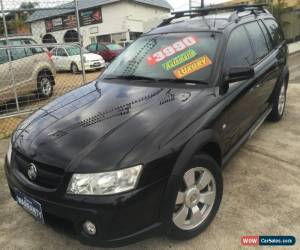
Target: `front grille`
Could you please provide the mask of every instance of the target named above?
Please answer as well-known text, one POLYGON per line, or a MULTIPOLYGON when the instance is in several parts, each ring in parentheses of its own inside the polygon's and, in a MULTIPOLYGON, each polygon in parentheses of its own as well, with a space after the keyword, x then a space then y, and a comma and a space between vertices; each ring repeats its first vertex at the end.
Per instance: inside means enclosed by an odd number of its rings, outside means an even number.
POLYGON ((64 170, 60 169, 59 168, 47 165, 34 161, 31 160, 27 157, 23 155, 18 152, 15 152, 15 156, 16 166, 17 170, 22 174, 30 181, 40 186, 47 188, 55 189, 59 186, 63 179, 64 175, 64 170), (38 175, 37 176, 36 180, 33 181, 28 178, 28 168, 30 163, 32 163, 36 166, 38 175))

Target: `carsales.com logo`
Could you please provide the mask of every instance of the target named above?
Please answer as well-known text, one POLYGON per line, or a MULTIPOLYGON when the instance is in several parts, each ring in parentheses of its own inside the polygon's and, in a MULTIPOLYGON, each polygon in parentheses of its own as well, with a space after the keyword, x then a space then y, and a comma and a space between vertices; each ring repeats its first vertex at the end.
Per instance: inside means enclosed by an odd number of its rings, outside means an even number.
POLYGON ((242 236, 241 239, 241 245, 244 246, 290 246, 295 245, 296 241, 296 238, 293 236, 242 236))

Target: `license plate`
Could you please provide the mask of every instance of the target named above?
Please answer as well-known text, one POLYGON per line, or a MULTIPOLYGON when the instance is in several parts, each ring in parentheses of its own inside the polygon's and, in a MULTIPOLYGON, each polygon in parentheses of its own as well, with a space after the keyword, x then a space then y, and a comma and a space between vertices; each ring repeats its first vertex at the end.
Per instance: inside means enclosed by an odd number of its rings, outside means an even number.
POLYGON ((99 63, 95 63, 91 66, 94 67, 98 67, 102 65, 99 63))
POLYGON ((40 222, 44 224, 44 220, 43 216, 42 207, 40 203, 33 199, 25 195, 21 192, 19 190, 15 190, 16 200, 18 204, 40 222))

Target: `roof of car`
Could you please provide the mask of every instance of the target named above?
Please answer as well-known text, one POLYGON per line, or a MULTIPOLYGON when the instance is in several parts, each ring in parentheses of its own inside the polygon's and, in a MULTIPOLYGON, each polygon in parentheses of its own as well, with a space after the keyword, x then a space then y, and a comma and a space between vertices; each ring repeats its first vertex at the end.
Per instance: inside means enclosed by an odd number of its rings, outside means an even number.
MULTIPOLYGON (((57 6, 57 9, 53 8, 54 9, 39 10, 35 11, 26 21, 28 22, 32 22, 52 17, 58 16, 69 13, 75 12, 75 10, 74 1, 60 5, 57 6)), ((117 2, 119 2, 122 0, 79 0, 78 3, 79 10, 82 10, 91 8, 105 5, 110 4, 117 2)), ((170 10, 172 9, 172 7, 167 0, 133 0, 134 2, 142 4, 150 5, 170 10)))
MULTIPOLYGON (((231 24, 236 23, 236 19, 230 19, 237 13, 233 11, 229 11, 227 12, 219 13, 202 16, 186 16, 179 18, 173 20, 166 24, 158 26, 158 27, 145 34, 147 35, 177 32, 185 32, 208 31, 221 31, 231 24)), ((245 11, 238 14, 239 21, 245 18, 250 19, 254 19, 256 18, 255 14, 250 11, 245 11)), ((262 13, 259 15, 270 16, 271 18, 271 14, 267 13, 262 13)))

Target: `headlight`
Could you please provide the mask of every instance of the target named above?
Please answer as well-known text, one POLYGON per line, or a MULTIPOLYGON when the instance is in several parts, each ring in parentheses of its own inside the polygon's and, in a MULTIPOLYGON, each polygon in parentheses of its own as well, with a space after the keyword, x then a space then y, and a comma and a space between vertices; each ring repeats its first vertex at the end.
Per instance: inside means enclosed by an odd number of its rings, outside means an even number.
POLYGON ((134 189, 136 186, 142 169, 142 165, 138 165, 133 167, 117 171, 100 173, 88 174, 73 174, 68 187, 67 192, 69 194, 92 195, 110 195, 128 191, 134 189))
POLYGON ((10 139, 9 141, 9 145, 7 155, 7 159, 8 165, 11 165, 12 149, 12 144, 10 139))

